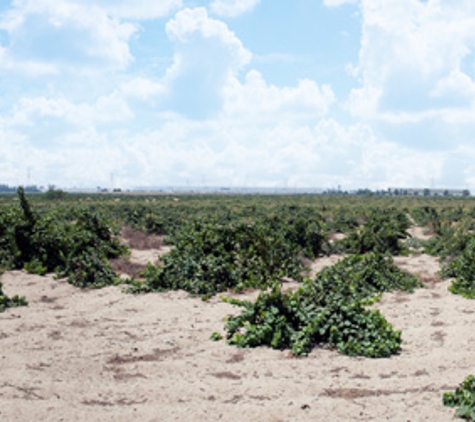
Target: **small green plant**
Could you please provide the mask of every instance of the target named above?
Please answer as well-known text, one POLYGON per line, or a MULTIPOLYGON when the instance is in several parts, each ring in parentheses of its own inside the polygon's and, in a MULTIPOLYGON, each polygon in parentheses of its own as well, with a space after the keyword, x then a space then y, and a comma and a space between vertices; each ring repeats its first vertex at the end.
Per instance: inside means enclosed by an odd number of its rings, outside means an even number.
POLYGON ((216 332, 213 332, 210 337, 210 340, 215 341, 219 341, 223 339, 223 336, 220 334, 216 332))
POLYGON ((465 379, 454 392, 445 392, 443 395, 443 403, 444 405, 452 408, 457 407, 455 414, 456 417, 470 421, 475 421, 475 375, 468 375, 465 379))
POLYGON ((24 268, 27 272, 31 274, 35 274, 43 276, 47 274, 48 270, 48 269, 42 262, 37 259, 34 259, 29 262, 24 263, 24 268))
POLYGON ((26 306, 28 305, 28 303, 24 297, 16 295, 11 298, 10 298, 3 293, 3 286, 1 282, 0 283, 0 312, 4 312, 6 309, 11 307, 26 306))

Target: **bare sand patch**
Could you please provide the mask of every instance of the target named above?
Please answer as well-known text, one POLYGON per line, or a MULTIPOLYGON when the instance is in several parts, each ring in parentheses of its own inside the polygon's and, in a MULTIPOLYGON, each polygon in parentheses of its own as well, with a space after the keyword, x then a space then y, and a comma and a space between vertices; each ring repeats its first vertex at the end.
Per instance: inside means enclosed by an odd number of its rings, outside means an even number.
POLYGON ((318 257, 315 261, 311 261, 306 265, 309 269, 308 276, 312 278, 325 267, 333 266, 334 264, 343 259, 344 259, 345 255, 335 254, 334 255, 318 257))
MULTIPOLYGON (((453 410, 442 406, 442 393, 456 387, 473 369, 475 302, 447 292, 448 281, 438 280, 413 294, 397 293, 385 295, 377 306, 395 327, 402 330, 404 342, 401 353, 389 359, 350 358, 324 348, 315 348, 308 357, 290 359, 288 351, 277 351, 266 348, 241 349, 208 339, 213 330, 223 333, 223 317, 240 311, 216 297, 206 302, 182 292, 141 295, 124 294, 121 287, 110 287, 100 290, 80 290, 50 276, 42 277, 16 271, 6 273, 1 277, 6 295, 26 295, 30 306, 6 310, 0 317, 0 419, 7 421, 49 420, 54 421, 212 421, 216 420, 291 421, 444 421, 452 419, 453 410)), ((399 265, 428 278, 436 276, 437 266, 431 257, 421 255, 396 259, 399 265)))
POLYGON ((417 238, 421 240, 429 240, 432 236, 433 238, 433 234, 429 233, 428 229, 424 227, 414 226, 413 226, 406 231, 411 235, 411 237, 417 238))

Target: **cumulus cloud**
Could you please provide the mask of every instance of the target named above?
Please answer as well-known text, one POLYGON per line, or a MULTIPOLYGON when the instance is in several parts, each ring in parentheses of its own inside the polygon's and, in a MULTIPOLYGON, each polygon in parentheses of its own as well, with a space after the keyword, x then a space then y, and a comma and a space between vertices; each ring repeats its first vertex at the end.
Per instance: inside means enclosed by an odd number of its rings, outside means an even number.
POLYGON ((474 85, 475 19, 475 3, 463 0, 448 2, 433 0, 426 2, 415 0, 362 0, 361 5, 363 32, 356 74, 361 82, 361 86, 353 90, 350 97, 349 108, 353 115, 365 118, 385 118, 393 115, 423 118, 436 113, 443 118, 450 109, 470 109, 475 99, 474 85))
POLYGON ((210 10, 214 13, 219 16, 228 17, 234 17, 239 16, 243 14, 252 10, 256 6, 260 3, 260 0, 213 0, 210 5, 210 10))
POLYGON ((138 77, 123 83, 120 88, 121 92, 125 94, 128 98, 136 98, 145 101, 164 94, 166 90, 163 84, 156 82, 146 78, 138 77))
POLYGON ((65 98, 29 97, 23 97, 15 104, 10 115, 6 116, 2 119, 4 125, 9 127, 24 126, 28 126, 35 127, 47 122, 48 118, 56 119, 57 124, 68 124, 78 126, 89 127, 97 123, 119 122, 130 118, 134 115, 125 101, 118 92, 113 92, 111 95, 99 97, 93 104, 83 103, 74 103, 65 98))
POLYGON ((205 117, 220 110, 223 98, 223 87, 227 82, 231 78, 251 60, 251 54, 225 23, 209 17, 206 8, 195 9, 185 9, 177 13, 175 17, 167 23, 166 30, 168 37, 174 42, 175 51, 173 64, 168 70, 164 80, 170 91, 169 108, 195 118, 205 117))
POLYGON ((248 126, 239 120, 210 120, 206 122, 193 122, 186 119, 179 118, 169 120, 160 129, 131 136, 128 145, 132 149, 126 153, 134 156, 136 161, 141 163, 136 176, 150 185, 169 184, 207 185, 316 187, 331 188, 340 185, 345 189, 364 187, 375 189, 384 189, 390 186, 414 186, 431 182, 429 175, 436 179, 443 174, 447 158, 443 153, 417 151, 412 148, 403 148, 395 143, 379 140, 370 126, 362 124, 344 126, 330 118, 321 119, 314 125, 279 119, 271 126, 253 123, 248 126))
MULTIPOLYGON (((237 16, 256 6, 258 1, 213 1, 206 7, 180 9, 166 24, 166 33, 174 49, 169 58, 171 65, 158 76, 153 69, 130 68, 133 58, 129 44, 141 30, 136 20, 167 16, 183 6, 181 0, 148 1, 78 0, 16 0, 9 11, 0 16, 0 29, 5 33, 0 48, 0 68, 39 74, 59 72, 72 68, 80 77, 51 79, 42 86, 10 89, 9 98, 3 97, 0 121, 0 173, 10 178, 0 181, 14 184, 25 183, 26 168, 31 167, 35 183, 70 186, 109 186, 112 172, 117 187, 176 185, 292 186, 303 187, 381 188, 428 185, 433 179, 471 188, 475 186, 475 149, 453 146, 442 153, 424 127, 431 126, 431 135, 453 139, 473 140, 475 77, 475 5, 467 1, 361 0, 363 35, 359 59, 353 70, 359 86, 352 91, 348 106, 354 116, 364 117, 361 124, 344 116, 345 125, 334 118, 342 113, 332 87, 307 78, 281 86, 270 83, 266 74, 249 68, 251 53, 229 27, 215 16, 237 16), (85 67, 113 70, 101 78, 82 79, 80 70, 85 67), (428 152, 412 140, 425 137, 434 143, 428 152), (451 132, 435 124, 441 120, 456 124, 451 132), (129 68, 131 73, 113 72, 129 68)), ((325 6, 332 7, 357 1, 325 0, 325 6)), ((20 86, 23 80, 17 77, 8 79, 20 86)))
MULTIPOLYGON (((473 188, 475 149, 459 148, 449 152, 425 151, 381 139, 370 125, 358 123, 345 125, 328 116, 311 119, 292 118, 293 97, 298 95, 299 87, 294 87, 295 92, 283 96, 282 92, 273 93, 275 100, 282 105, 269 113, 274 116, 271 124, 265 119, 252 119, 252 113, 235 118, 239 110, 234 110, 231 118, 220 115, 205 121, 191 120, 178 115, 155 116, 155 124, 142 127, 130 124, 136 117, 117 100, 123 91, 119 90, 91 104, 70 102, 66 100, 42 97, 26 98, 19 101, 9 119, 0 120, 0 144, 3 152, 0 161, 0 169, 11 178, 3 182, 24 183, 27 167, 31 167, 35 182, 44 185, 52 183, 65 187, 110 186, 110 174, 114 173, 115 187, 183 185, 194 186, 274 186, 334 188, 341 185, 344 190, 362 187, 381 189, 393 186, 403 187, 429 185, 432 179, 451 181, 452 187, 463 186, 473 188), (122 129, 115 122, 130 120, 122 129), (69 125, 65 130, 56 133, 50 127, 57 129, 69 125), (10 163, 22 163, 23 167, 13 168, 10 163), (453 168, 461 169, 455 175, 453 168), (44 135, 49 137, 46 145, 44 135)), ((317 114, 324 111, 317 106, 317 114)), ((266 111, 256 111, 265 115, 266 111)))
POLYGON ((242 43, 224 22, 209 17, 205 8, 197 8, 195 9, 185 9, 177 13, 175 17, 168 22, 166 26, 166 32, 170 39, 180 45, 188 45, 205 40, 215 40, 221 44, 227 52, 231 67, 239 68, 246 64, 250 61, 251 55, 249 51, 245 49, 242 43))
POLYGON ((12 69, 23 69, 32 63, 39 73, 56 73, 65 68, 78 70, 85 66, 99 66, 109 68, 122 69, 128 66, 132 60, 128 42, 138 29, 136 25, 126 22, 121 22, 109 16, 107 11, 95 5, 69 1, 37 0, 19 0, 13 3, 13 7, 0 16, 0 29, 8 33, 8 42, 3 47, 3 55, 6 59, 0 66, 12 69))
POLYGON ((233 117, 244 117, 250 120, 275 121, 277 115, 281 119, 316 119, 326 114, 330 105, 336 100, 331 88, 326 85, 319 87, 314 81, 306 79, 301 80, 296 87, 279 87, 267 84, 260 73, 254 70, 248 73, 243 85, 235 78, 226 88, 225 93, 224 114, 233 117))

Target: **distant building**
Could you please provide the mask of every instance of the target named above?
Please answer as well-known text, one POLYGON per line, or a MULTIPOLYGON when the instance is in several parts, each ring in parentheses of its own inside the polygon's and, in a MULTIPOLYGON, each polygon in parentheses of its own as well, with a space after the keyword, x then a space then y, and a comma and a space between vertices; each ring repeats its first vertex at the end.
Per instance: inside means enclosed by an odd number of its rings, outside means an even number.
POLYGON ((439 189, 431 188, 433 189, 425 188, 388 188, 390 195, 415 196, 431 196, 454 197, 463 197, 470 196, 470 190, 452 189, 439 189))

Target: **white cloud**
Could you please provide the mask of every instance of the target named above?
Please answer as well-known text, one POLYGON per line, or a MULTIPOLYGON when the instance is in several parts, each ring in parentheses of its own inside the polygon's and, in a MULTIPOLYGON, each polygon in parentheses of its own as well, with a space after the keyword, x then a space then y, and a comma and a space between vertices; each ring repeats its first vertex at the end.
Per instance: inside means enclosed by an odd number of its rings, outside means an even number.
POLYGON ((59 69, 55 64, 49 63, 43 61, 35 60, 24 60, 18 61, 13 57, 8 49, 0 47, 0 69, 13 72, 19 72, 25 75, 31 76, 54 75, 59 73, 59 69))
POLYGON ((328 7, 336 7, 340 6, 344 4, 353 4, 358 3, 359 0, 323 0, 324 5, 328 7))
POLYGON ((128 42, 138 29, 134 24, 121 22, 109 16, 105 10, 97 6, 66 1, 40 0, 18 0, 10 10, 0 16, 0 28, 8 32, 9 44, 4 46, 3 56, 6 60, 0 64, 0 67, 23 70, 32 64, 36 67, 38 74, 49 73, 56 73, 65 68, 76 71, 89 66, 122 69, 128 66, 132 60, 128 42))
POLYGON ((182 0, 76 0, 77 3, 82 3, 99 6, 105 10, 110 14, 116 17, 127 19, 147 20, 167 16, 173 11, 179 9, 183 4, 182 0))
MULTIPOLYGON (((183 0, 84 0, 13 0, 13 10, 22 10, 31 13, 38 13, 45 9, 50 10, 56 9, 58 15, 68 15, 71 9, 79 10, 84 9, 95 10, 99 9, 116 18, 124 19, 145 20, 168 16, 172 12, 183 6, 183 0)), ((8 13, 12 24, 15 21, 21 20, 21 16, 14 13, 8 13)))
POLYGON ((436 114, 446 116, 449 111, 471 109, 475 98, 473 69, 475 46, 475 3, 464 0, 446 2, 435 0, 424 2, 417 0, 362 0, 361 5, 363 32, 358 65, 355 70, 362 85, 351 92, 348 107, 354 116, 365 118, 387 118, 392 115, 422 118, 436 114), (470 64, 467 71, 466 60, 471 60, 470 64))
MULTIPOLYGON (((44 86, 12 88, 8 98, 3 100, 0 121, 0 173, 10 178, 1 182, 24 184, 28 166, 32 169, 32 182, 41 184, 53 183, 62 186, 109 186, 112 172, 117 187, 152 186, 172 184, 207 185, 309 186, 354 188, 429 185, 430 179, 454 181, 452 186, 475 185, 475 150, 452 147, 441 153, 435 145, 431 153, 399 142, 406 134, 400 127, 424 122, 458 123, 452 132, 442 131, 440 136, 453 141, 456 131, 463 131, 463 139, 473 140, 473 121, 475 114, 475 35, 472 3, 457 0, 455 4, 433 0, 424 3, 414 0, 362 0, 363 38, 355 75, 361 85, 352 92, 348 105, 354 116, 364 117, 364 123, 340 123, 332 114, 339 107, 332 87, 309 79, 302 79, 284 86, 271 84, 266 74, 248 68, 252 54, 225 23, 209 15, 206 8, 182 9, 167 22, 166 32, 175 49, 172 63, 161 79, 151 68, 133 68, 134 74, 112 72, 118 69, 127 69, 133 59, 129 44, 139 30, 139 25, 123 22, 169 15, 182 1, 42 0, 17 0, 10 11, 0 17, 0 26, 8 33, 9 41, 0 47, 0 67, 40 74, 73 70, 80 77, 47 79, 44 86), (86 80, 81 72, 84 67, 114 70, 86 80), (391 132, 380 130, 384 125, 391 126, 391 132)), ((208 8, 214 15, 229 16, 243 13, 258 2, 214 2, 208 8)), ((264 59, 288 60, 288 56, 264 55, 264 59)), ((329 7, 351 2, 326 0, 329 7)), ((22 79, 13 77, 8 80, 20 86, 22 79)))
POLYGON ((382 189, 392 187, 430 186, 433 180, 440 180, 442 175, 443 166, 446 158, 443 153, 437 152, 418 151, 408 147, 404 147, 399 144, 387 142, 376 142, 374 141, 366 144, 358 166, 357 177, 361 180, 371 180, 382 189))
POLYGON ((256 71, 250 71, 247 75, 244 85, 234 78, 225 90, 224 114, 234 118, 239 117, 251 120, 274 121, 278 115, 278 119, 315 119, 327 113, 329 107, 335 100, 334 92, 326 85, 320 87, 313 81, 306 79, 300 81, 297 87, 279 87, 267 84, 260 73, 256 71))
POLYGON ((168 105, 171 109, 196 117, 205 117, 210 113, 217 112, 221 107, 223 92, 223 88, 230 79, 250 61, 251 54, 225 23, 209 17, 205 7, 194 9, 185 9, 177 13, 175 17, 168 22, 166 26, 167 35, 175 43, 175 51, 173 64, 168 70, 164 80, 171 94, 168 105))
POLYGON ((475 98, 475 81, 466 74, 457 69, 452 72, 446 77, 440 79, 436 82, 434 88, 429 93, 430 96, 437 97, 444 97, 452 95, 455 95, 459 97, 466 97, 471 99, 475 98))
MULTIPOLYGON (((466 186, 473 190, 475 149, 459 148, 452 151, 428 152, 382 140, 369 124, 352 124, 345 126, 330 117, 317 117, 323 110, 317 105, 309 104, 310 111, 316 109, 316 118, 304 119, 294 107, 300 91, 298 87, 279 92, 265 83, 263 93, 281 105, 272 110, 253 109, 247 114, 235 109, 232 115, 219 115, 204 121, 195 121, 175 115, 161 116, 155 113, 155 126, 134 125, 135 112, 119 101, 124 90, 118 90, 92 103, 72 103, 65 99, 38 97, 21 99, 11 115, 0 121, 0 144, 3 152, 0 161, 0 171, 10 178, 3 183, 25 183, 27 168, 31 168, 32 182, 45 185, 52 183, 63 187, 82 186, 110 186, 110 173, 114 174, 115 187, 128 188, 136 186, 182 185, 243 186, 336 187, 340 184, 344 190, 362 187, 376 189, 398 186, 404 187, 430 185, 432 178, 437 182, 449 176, 453 178, 451 187, 466 186), (59 134, 52 133, 49 127, 44 133, 42 126, 51 124, 55 128, 63 128, 59 134), (113 122, 129 121, 122 129, 113 122), (256 120, 254 112, 266 118, 256 120), (49 136, 46 145, 43 133, 49 136), (460 169, 454 177, 454 168, 460 169), (274 118, 267 120, 266 113, 274 118)), ((250 96, 248 106, 254 100, 250 96)))
POLYGON ((5 126, 11 127, 20 126, 27 126, 34 127, 41 124, 42 120, 46 118, 54 118, 65 123, 85 127, 90 127, 97 123, 119 122, 131 118, 133 114, 125 101, 117 91, 107 96, 100 97, 92 104, 83 103, 75 104, 64 98, 28 97, 21 98, 13 108, 11 115, 6 116, 2 119, 5 126))
POLYGON ((172 96, 181 98, 182 104, 170 103, 173 109, 191 117, 207 117, 220 114, 225 118, 247 119, 248 121, 265 120, 267 124, 277 118, 290 119, 316 119, 326 113, 331 104, 335 102, 335 97, 329 85, 319 86, 313 81, 304 78, 294 87, 279 87, 267 84, 261 74, 256 71, 249 71, 243 84, 238 80, 238 72, 250 62, 251 54, 236 36, 223 22, 209 17, 205 8, 186 9, 178 13, 166 26, 168 36, 175 42, 176 50, 173 64, 168 70, 164 83, 172 96))
POLYGON ((293 121, 283 120, 277 117, 274 126, 259 125, 254 122, 247 124, 239 120, 219 120, 195 123, 185 119, 170 120, 158 130, 130 136, 129 150, 123 153, 133 156, 140 165, 136 177, 150 185, 187 184, 193 186, 206 184, 210 185, 259 186, 334 187, 341 184, 344 189, 363 187, 379 189, 395 186, 414 186, 430 182, 429 174, 437 180, 442 173, 446 156, 440 153, 429 153, 401 147, 395 143, 379 141, 370 126, 358 124, 346 127, 331 119, 324 119, 312 126, 293 121))
POLYGON ((165 93, 166 88, 161 84, 145 78, 135 78, 122 84, 120 88, 121 90, 127 97, 140 99, 145 100, 156 97, 165 93))
POLYGON ((232 65, 238 68, 248 63, 251 58, 250 52, 244 48, 243 44, 227 26, 224 22, 209 17, 205 8, 198 8, 194 9, 185 9, 177 13, 175 17, 168 22, 166 26, 166 32, 170 39, 181 44, 189 44, 201 40, 217 40, 221 45, 225 46, 233 60, 232 65))
POLYGON ((228 17, 234 17, 239 16, 245 13, 250 11, 260 3, 260 0, 213 0, 209 6, 211 11, 219 16, 228 17))

